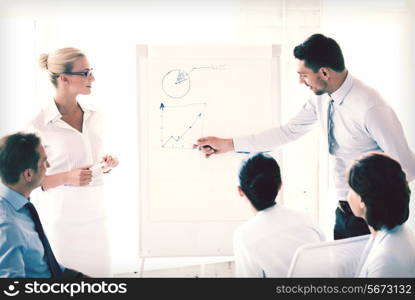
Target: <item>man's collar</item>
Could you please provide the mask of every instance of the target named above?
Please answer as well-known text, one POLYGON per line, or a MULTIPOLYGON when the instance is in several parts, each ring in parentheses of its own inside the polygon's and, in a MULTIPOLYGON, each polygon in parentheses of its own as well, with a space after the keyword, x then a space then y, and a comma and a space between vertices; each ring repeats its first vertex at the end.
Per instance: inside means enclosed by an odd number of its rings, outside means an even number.
POLYGON ((328 96, 332 98, 330 99, 333 99, 335 104, 340 105, 341 105, 347 95, 350 91, 353 85, 354 78, 351 76, 349 72, 348 72, 346 77, 344 81, 340 87, 334 92, 330 95, 328 96))
POLYGON ((7 201, 13 206, 16 211, 20 210, 23 206, 25 206, 28 201, 28 199, 24 197, 24 196, 12 189, 7 186, 1 182, 0 183, 0 197, 4 198, 7 201))

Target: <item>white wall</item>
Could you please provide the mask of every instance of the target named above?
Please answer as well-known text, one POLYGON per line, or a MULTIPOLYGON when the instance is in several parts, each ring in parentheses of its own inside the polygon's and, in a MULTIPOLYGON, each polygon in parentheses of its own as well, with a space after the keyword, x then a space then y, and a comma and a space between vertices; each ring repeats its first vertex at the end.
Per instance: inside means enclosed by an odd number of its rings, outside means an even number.
POLYGON ((0 134, 17 130, 22 121, 30 117, 36 106, 34 99, 34 95, 36 83, 34 79, 35 73, 35 62, 34 23, 31 19, 21 18, 0 18, 0 67, 0 134))

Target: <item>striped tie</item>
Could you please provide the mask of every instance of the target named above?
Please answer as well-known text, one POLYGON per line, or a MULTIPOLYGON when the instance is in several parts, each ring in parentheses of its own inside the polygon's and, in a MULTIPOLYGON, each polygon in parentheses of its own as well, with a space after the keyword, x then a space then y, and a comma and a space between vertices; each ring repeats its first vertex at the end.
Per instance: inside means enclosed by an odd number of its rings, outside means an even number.
POLYGON ((334 110, 334 101, 335 100, 331 99, 328 107, 327 118, 328 139, 329 151, 329 153, 333 155, 336 150, 338 147, 338 145, 334 136, 333 130, 334 128, 333 118, 334 110))

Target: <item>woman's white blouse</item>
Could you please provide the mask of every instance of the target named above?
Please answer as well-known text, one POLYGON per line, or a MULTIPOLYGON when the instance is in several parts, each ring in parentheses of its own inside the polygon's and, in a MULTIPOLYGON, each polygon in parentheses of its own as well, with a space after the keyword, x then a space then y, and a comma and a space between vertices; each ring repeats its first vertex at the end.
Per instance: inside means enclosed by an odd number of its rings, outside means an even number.
MULTIPOLYGON (((42 143, 45 149, 50 166, 47 171, 47 175, 51 175, 68 171, 88 165, 95 164, 101 161, 103 156, 102 149, 102 122, 100 114, 89 104, 83 103, 79 103, 84 113, 83 119, 82 132, 80 132, 61 119, 61 115, 54 101, 51 101, 48 105, 43 108, 33 121, 31 125, 39 136, 41 137, 42 143)), ((97 185, 102 184, 102 174, 96 173, 90 185, 97 185)))
POLYGON ((390 230, 384 229, 377 232, 376 237, 371 236, 363 252, 359 266, 356 273, 356 277, 415 277, 415 235, 407 225, 400 225, 390 230))

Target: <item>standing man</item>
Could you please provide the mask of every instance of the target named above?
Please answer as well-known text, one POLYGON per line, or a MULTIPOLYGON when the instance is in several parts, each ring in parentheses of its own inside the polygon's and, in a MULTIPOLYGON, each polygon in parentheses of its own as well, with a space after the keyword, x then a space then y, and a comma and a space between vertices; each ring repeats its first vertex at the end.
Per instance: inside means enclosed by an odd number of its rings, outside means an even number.
POLYGON ((0 188, 0 277, 29 277, 46 278, 50 277, 75 278, 81 278, 86 276, 78 271, 65 268, 57 262, 44 231, 35 207, 30 201, 30 195, 33 190, 41 185, 47 168, 49 166, 44 149, 37 135, 18 133, 4 137, 0 141, 0 175, 1 179, 0 188))
POLYGON ((337 207, 334 231, 334 239, 339 239, 366 234, 370 232, 365 221, 361 218, 354 216, 346 200, 348 191, 347 178, 347 171, 350 165, 363 154, 372 151, 380 151, 385 152, 400 162, 406 172, 409 182, 415 177, 415 157, 409 148, 400 122, 392 108, 384 101, 377 91, 352 76, 345 67, 342 51, 336 41, 321 34, 314 34, 303 43, 294 48, 294 55, 298 62, 298 71, 300 83, 307 85, 313 93, 296 116, 291 119, 288 123, 279 127, 273 128, 258 134, 226 139, 215 137, 204 137, 199 139, 194 147, 199 149, 208 157, 213 154, 219 154, 233 150, 237 152, 244 151, 254 152, 267 151, 295 140, 311 130, 317 122, 320 126, 323 134, 327 139, 329 152, 333 159, 337 207))

